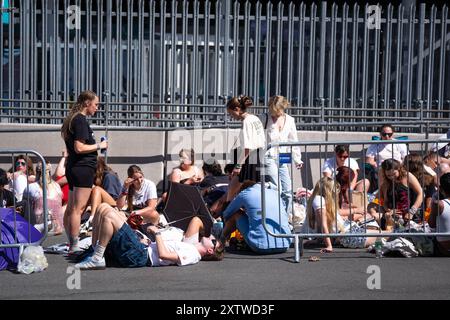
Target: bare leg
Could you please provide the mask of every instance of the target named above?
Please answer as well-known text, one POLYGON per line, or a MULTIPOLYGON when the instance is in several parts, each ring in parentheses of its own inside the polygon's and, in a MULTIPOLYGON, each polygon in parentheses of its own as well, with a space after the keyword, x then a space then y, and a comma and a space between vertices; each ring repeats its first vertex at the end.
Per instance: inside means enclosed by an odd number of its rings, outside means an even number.
POLYGON ((68 208, 66 211, 67 219, 67 224, 66 229, 68 232, 69 237, 75 238, 79 236, 79 232, 81 220, 81 216, 85 209, 88 203, 90 196, 91 188, 82 188, 74 187, 72 197, 69 197, 69 203, 68 208))
POLYGON ((98 209, 98 220, 96 215, 96 223, 100 223, 96 227, 93 232, 93 244, 98 244, 103 247, 106 247, 113 236, 123 225, 126 221, 125 216, 120 214, 110 206, 106 204, 101 204, 98 209))
POLYGON ((94 216, 98 207, 101 203, 106 203, 112 206, 116 206, 116 201, 102 188, 98 186, 97 186, 92 189, 91 198, 91 217, 94 216))
POLYGON ((186 238, 188 238, 200 232, 200 230, 202 230, 204 226, 203 223, 200 218, 196 217, 195 217, 193 218, 192 218, 184 235, 185 235, 186 238))

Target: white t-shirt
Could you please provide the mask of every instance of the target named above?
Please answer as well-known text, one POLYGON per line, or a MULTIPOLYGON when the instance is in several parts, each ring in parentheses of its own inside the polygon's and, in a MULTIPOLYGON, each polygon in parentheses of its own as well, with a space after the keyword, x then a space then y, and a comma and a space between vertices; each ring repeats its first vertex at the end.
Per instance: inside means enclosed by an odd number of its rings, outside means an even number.
MULTIPOLYGON (((333 178, 336 174, 336 170, 338 167, 335 156, 326 160, 322 168, 322 172, 324 173, 326 172, 330 173, 333 178)), ((345 158, 344 166, 350 167, 354 172, 356 176, 358 170, 360 169, 358 164, 356 160, 352 158, 347 158, 346 160, 345 158)))
POLYGON ((241 148, 252 150, 265 147, 265 136, 263 126, 261 122, 258 117, 252 114, 248 114, 243 121, 243 125, 242 129, 240 133, 240 144, 241 148))
MULTIPOLYGON (((314 213, 319 209, 327 210, 326 209, 326 205, 325 198, 321 197, 323 196, 315 196, 312 203, 312 208, 314 213)), ((309 221, 308 214, 303 224, 301 232, 304 233, 321 233, 321 231, 318 227, 317 218, 316 221, 316 228, 312 229, 309 225, 309 221)), ((337 212, 337 218, 336 216, 338 227, 343 226, 344 222, 344 219, 337 212)), ((335 221, 332 225, 332 229, 330 232, 332 233, 336 233, 336 223, 335 221)))
MULTIPOLYGON (((278 142, 298 142, 297 131, 294 118, 287 114, 285 114, 285 123, 282 130, 279 132, 278 126, 273 122, 273 118, 268 113, 264 113, 259 116, 260 120, 267 131, 267 143, 278 142), (267 126, 265 125, 267 120, 267 126)), ((279 148, 272 148, 268 150, 267 155, 276 158, 278 149, 280 153, 288 153, 291 149, 288 147, 281 147, 279 148)), ((292 150, 293 159, 296 164, 300 164, 303 163, 301 159, 301 152, 299 147, 293 147, 292 150)))
POLYGON ((140 190, 135 190, 135 192, 133 196, 133 206, 141 207, 145 207, 148 200, 154 199, 158 198, 156 189, 156 185, 151 181, 147 179, 144 179, 142 184, 140 190))
POLYGON ((369 146, 366 153, 366 157, 374 158, 376 162, 378 167, 380 167, 383 161, 387 159, 394 159, 400 161, 398 162, 403 162, 403 160, 408 153, 406 144, 397 144, 387 143, 385 144, 374 144, 369 146))
MULTIPOLYGON (((192 244, 179 241, 164 241, 165 246, 169 252, 174 252, 179 256, 179 260, 176 265, 180 266, 184 266, 198 263, 201 259, 200 254, 194 245, 192 244)), ((152 267, 172 265, 176 264, 174 262, 160 259, 156 243, 151 243, 148 248, 149 257, 151 261, 152 267)))
POLYGON ((27 177, 23 174, 19 174, 14 177, 14 181, 10 180, 9 183, 9 189, 15 193, 15 198, 16 196, 17 201, 21 201, 25 190, 27 187, 27 177))

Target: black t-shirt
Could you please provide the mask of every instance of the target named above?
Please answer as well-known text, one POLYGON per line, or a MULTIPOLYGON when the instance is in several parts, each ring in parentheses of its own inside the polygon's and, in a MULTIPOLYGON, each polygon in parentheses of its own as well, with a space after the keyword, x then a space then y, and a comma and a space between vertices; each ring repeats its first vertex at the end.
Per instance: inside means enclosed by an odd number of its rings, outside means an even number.
POLYGON ((85 144, 92 145, 96 144, 94 134, 87 121, 85 116, 80 113, 73 118, 70 128, 68 139, 65 141, 68 152, 67 165, 68 167, 81 166, 88 166, 96 169, 97 157, 97 150, 89 153, 83 154, 79 154, 75 152, 74 148, 74 144, 75 140, 79 140, 85 143, 85 144))
POLYGON ((200 188, 206 188, 219 184, 229 184, 229 179, 227 175, 215 176, 211 176, 209 175, 205 177, 200 184, 200 188))
POLYGON ((12 192, 8 190, 4 189, 0 189, 0 208, 4 208, 14 206, 14 196, 12 192))

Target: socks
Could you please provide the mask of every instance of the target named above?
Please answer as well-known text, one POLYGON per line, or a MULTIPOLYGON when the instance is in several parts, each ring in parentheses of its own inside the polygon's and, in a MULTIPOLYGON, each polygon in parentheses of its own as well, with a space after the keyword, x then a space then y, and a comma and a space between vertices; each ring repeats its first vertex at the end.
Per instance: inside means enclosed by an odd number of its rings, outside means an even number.
POLYGON ((99 261, 103 258, 104 254, 106 248, 100 245, 98 240, 95 246, 94 251, 93 260, 99 261))

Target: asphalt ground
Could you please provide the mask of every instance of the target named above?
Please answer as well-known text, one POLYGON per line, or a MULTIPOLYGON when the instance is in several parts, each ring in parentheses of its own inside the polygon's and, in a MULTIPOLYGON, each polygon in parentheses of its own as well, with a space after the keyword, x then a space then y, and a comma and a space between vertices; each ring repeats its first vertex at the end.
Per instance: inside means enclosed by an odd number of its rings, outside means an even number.
MULTIPOLYGON (((68 262, 62 255, 46 254, 49 266, 45 271, 28 275, 4 271, 0 271, 0 299, 38 299, 51 300, 60 299, 67 300, 80 299, 93 300, 102 299, 139 300, 143 299, 155 301, 162 300, 206 300, 220 301, 235 300, 326 300, 331 299, 408 300, 415 299, 438 300, 450 298, 450 258, 428 257, 407 258, 399 257, 384 257, 379 259, 363 250, 336 248, 333 253, 321 254, 319 247, 306 248, 300 263, 294 263, 294 248, 283 254, 263 256, 238 252, 233 253, 227 252, 223 261, 217 262, 201 262, 195 265, 184 267, 171 266, 167 267, 130 269, 122 268, 107 268, 106 270, 80 271, 78 279, 72 263, 68 262), (316 262, 309 262, 309 256, 316 256, 321 259, 316 262)), ((44 246, 66 241, 65 236, 46 238, 44 246)))

